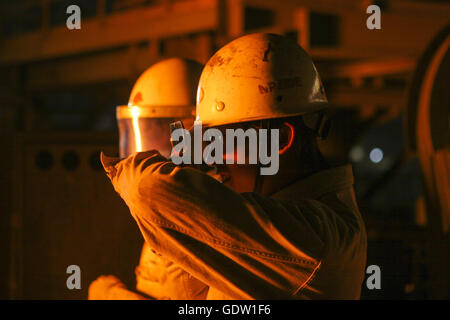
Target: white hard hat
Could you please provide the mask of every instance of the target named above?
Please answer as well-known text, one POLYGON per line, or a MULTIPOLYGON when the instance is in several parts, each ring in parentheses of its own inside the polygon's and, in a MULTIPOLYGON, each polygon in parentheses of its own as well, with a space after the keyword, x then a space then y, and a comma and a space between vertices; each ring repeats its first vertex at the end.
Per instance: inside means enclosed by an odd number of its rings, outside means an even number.
POLYGON ((120 142, 120 157, 126 157, 135 152, 157 149, 163 155, 169 157, 171 149, 169 124, 174 121, 183 119, 187 123, 194 120, 195 100, 195 93, 203 65, 195 61, 177 58, 171 58, 159 62, 149 68, 138 78, 131 92, 128 105, 116 107, 116 117, 118 122, 120 142))
POLYGON ((195 106, 195 94, 199 79, 203 66, 198 62, 192 60, 177 58, 171 58, 158 62, 145 71, 137 80, 132 90, 129 100, 128 105, 117 107, 117 118, 132 118, 134 114, 139 113, 139 117, 146 118, 181 118, 194 116, 195 106))
POLYGON ((281 35, 258 33, 241 37, 231 42, 222 48, 209 60, 202 73, 197 92, 196 120, 207 126, 213 126, 257 120, 299 115, 317 111, 327 106, 327 99, 317 71, 310 57, 295 41, 281 35))

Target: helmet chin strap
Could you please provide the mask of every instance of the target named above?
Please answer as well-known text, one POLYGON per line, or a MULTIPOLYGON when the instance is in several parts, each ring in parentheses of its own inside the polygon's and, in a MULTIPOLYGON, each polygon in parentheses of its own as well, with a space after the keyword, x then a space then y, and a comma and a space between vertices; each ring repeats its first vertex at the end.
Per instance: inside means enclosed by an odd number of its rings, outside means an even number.
POLYGON ((302 116, 303 122, 305 126, 312 130, 318 138, 322 139, 326 138, 329 132, 330 128, 330 121, 327 116, 325 112, 314 112, 316 113, 306 114, 302 116))
MULTIPOLYGON (((261 193, 264 181, 264 176, 260 175, 261 169, 260 171, 261 165, 259 160, 258 158, 256 171, 254 184, 253 191, 255 193, 261 193)), ((261 120, 260 123, 260 127, 261 129, 265 129, 270 130, 270 120, 261 120)), ((258 145, 258 151, 260 150, 258 145)), ((259 140, 258 143, 260 143, 259 140)), ((270 148, 266 149, 269 150, 269 149, 270 148)), ((269 134, 268 137, 270 136, 269 134)))

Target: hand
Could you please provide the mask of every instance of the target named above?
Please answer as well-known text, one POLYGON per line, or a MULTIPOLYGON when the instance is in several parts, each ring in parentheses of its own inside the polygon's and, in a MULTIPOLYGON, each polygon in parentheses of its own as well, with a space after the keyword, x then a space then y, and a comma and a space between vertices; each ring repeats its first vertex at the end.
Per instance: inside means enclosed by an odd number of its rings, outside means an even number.
POLYGON ((101 162, 104 169, 108 174, 115 170, 114 166, 119 162, 123 159, 121 159, 116 157, 111 157, 107 156, 102 152, 101 151, 100 158, 101 162))
POLYGON ((116 277, 112 275, 102 275, 90 284, 88 292, 88 300, 105 300, 109 299, 109 296, 113 288, 117 288, 118 287, 122 288, 126 288, 124 284, 116 277))

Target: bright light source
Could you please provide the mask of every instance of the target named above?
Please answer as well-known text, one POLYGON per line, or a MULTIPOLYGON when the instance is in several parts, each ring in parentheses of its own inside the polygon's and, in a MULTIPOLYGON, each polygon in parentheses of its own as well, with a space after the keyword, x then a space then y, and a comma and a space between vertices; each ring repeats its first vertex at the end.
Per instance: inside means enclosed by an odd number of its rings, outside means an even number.
POLYGON ((135 106, 131 107, 131 108, 133 128, 135 136, 135 146, 136 152, 141 152, 142 150, 142 144, 140 132, 139 123, 139 117, 140 111, 139 107, 135 106))
POLYGON ((354 146, 350 151, 349 156, 351 161, 353 162, 357 162, 361 161, 364 157, 364 151, 362 147, 360 146, 354 146))
POLYGON ((134 118, 138 118, 139 117, 139 113, 140 113, 139 107, 134 106, 134 107, 131 108, 132 117, 134 118))
POLYGON ((378 163, 382 161, 383 159, 383 151, 379 148, 375 148, 371 150, 369 156, 370 160, 374 163, 378 163))

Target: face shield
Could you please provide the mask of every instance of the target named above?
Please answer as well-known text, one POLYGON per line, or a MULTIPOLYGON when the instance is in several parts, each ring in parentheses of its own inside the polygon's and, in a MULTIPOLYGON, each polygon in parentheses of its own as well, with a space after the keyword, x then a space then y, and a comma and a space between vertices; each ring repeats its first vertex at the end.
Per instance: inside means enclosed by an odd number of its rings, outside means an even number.
MULTIPOLYGON (((119 106, 116 110, 116 115, 118 123, 119 133, 120 158, 125 158, 134 153, 139 152, 153 150, 157 150, 166 158, 170 157, 172 146, 170 140, 171 131, 169 125, 175 121, 180 120, 180 118, 174 117, 169 117, 170 111, 170 107, 164 107, 165 113, 154 111, 159 108, 151 107, 127 106, 119 106), (155 117, 156 113, 160 117, 155 117)), ((193 119, 186 118, 181 121, 186 124, 192 123, 193 119)), ((172 112, 175 116, 177 112, 172 112)))

